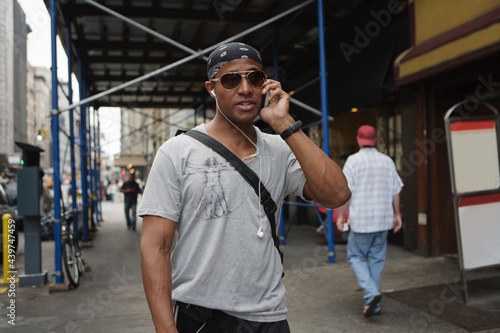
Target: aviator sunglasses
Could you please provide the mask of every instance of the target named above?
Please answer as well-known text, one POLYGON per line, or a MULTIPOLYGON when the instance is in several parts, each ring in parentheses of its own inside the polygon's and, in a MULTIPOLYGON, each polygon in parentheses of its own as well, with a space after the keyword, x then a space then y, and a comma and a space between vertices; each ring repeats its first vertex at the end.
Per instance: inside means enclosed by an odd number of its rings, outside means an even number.
POLYGON ((232 90, 237 88, 241 83, 242 77, 246 77, 250 85, 256 88, 262 87, 267 78, 266 74, 262 71, 251 71, 246 74, 241 74, 238 72, 232 72, 224 74, 220 78, 216 79, 212 79, 213 82, 219 81, 224 89, 228 90, 232 90))

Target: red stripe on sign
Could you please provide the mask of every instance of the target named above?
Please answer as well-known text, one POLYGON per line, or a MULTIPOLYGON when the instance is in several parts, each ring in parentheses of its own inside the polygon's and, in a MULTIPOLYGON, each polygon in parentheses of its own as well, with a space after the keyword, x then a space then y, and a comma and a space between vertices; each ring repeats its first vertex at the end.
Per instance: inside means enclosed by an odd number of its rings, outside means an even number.
POLYGON ((496 193, 494 194, 480 195, 476 196, 462 197, 459 202, 458 205, 459 207, 470 206, 492 203, 496 202, 500 202, 500 193, 496 193))
POLYGON ((493 120, 480 120, 478 121, 466 121, 454 122, 451 126, 451 131, 458 131, 475 130, 494 129, 495 127, 495 121, 493 120))

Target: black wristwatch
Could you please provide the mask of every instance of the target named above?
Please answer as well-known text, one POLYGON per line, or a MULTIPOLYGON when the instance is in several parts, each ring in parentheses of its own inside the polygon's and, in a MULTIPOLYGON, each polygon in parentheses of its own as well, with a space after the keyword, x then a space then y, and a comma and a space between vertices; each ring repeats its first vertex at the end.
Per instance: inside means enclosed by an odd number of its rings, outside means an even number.
POLYGON ((281 135, 280 135, 283 140, 285 140, 300 128, 302 125, 303 124, 301 120, 298 120, 293 124, 281 133, 281 135))

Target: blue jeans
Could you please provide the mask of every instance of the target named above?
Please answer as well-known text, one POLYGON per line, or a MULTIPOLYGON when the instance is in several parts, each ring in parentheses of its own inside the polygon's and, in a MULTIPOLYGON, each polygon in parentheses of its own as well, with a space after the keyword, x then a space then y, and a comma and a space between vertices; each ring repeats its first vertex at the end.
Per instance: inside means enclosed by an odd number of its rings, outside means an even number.
MULTIPOLYGON (((380 294, 379 290, 381 279, 382 271, 385 263, 386 255, 388 231, 369 233, 357 233, 351 231, 348 237, 347 252, 349 261, 359 284, 364 290, 365 306, 376 296, 380 294)), ((378 313, 379 305, 375 311, 378 313)))
POLYGON ((137 205, 136 203, 130 204, 125 203, 125 213, 127 225, 128 228, 135 228, 136 224, 136 209, 137 205))

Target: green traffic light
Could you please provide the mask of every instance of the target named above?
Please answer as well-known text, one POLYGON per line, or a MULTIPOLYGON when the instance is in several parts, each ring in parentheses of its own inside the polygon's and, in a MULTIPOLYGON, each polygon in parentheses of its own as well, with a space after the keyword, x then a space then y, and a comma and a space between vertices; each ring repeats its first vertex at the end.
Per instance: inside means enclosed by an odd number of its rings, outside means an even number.
POLYGON ((20 163, 22 165, 24 165, 24 160, 21 160, 20 163))
POLYGON ((41 134, 38 134, 37 137, 37 141, 42 141, 43 138, 41 134))

